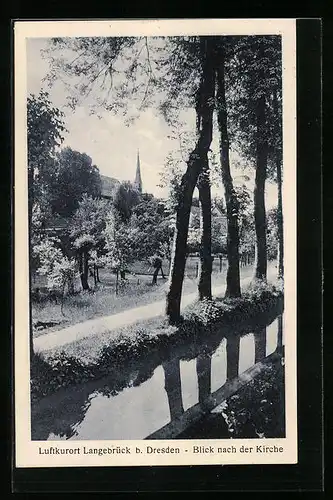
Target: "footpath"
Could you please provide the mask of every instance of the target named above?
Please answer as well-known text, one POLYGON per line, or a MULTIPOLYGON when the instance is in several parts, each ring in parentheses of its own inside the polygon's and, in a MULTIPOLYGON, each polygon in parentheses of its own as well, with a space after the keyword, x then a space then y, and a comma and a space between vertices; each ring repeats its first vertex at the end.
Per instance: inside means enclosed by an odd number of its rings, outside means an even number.
MULTIPOLYGON (((39 336, 34 339, 34 346, 35 352, 46 351, 56 347, 60 347, 78 340, 112 331, 124 326, 129 325, 144 320, 153 318, 163 314, 165 306, 165 299, 146 305, 126 310, 116 314, 94 318, 74 325, 39 336)), ((183 295, 181 303, 182 310, 197 299, 197 292, 183 295)), ((220 296, 225 293, 226 285, 223 284, 213 287, 213 296, 220 296)), ((269 266, 267 276, 268 281, 273 281, 276 277, 276 266, 269 266)), ((246 287, 252 281, 252 275, 241 280, 242 288, 246 287)))

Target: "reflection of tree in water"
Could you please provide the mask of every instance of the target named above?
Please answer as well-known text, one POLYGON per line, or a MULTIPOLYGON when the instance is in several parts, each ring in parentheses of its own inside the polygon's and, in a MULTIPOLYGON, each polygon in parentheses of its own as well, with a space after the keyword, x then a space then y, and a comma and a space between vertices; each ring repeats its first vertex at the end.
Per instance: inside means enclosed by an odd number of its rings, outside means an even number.
POLYGON ((117 352, 108 355, 104 362, 108 372, 106 376, 98 380, 92 381, 67 389, 63 389, 53 395, 43 399, 32 407, 32 440, 46 440, 51 433, 62 438, 69 438, 75 435, 75 430, 84 418, 93 398, 98 395, 109 397, 114 397, 127 387, 137 387, 152 377, 156 368, 162 364, 165 375, 165 389, 168 397, 171 419, 179 417, 184 413, 182 399, 179 360, 191 360, 197 358, 196 364, 199 394, 199 403, 204 407, 211 390, 211 357, 221 343, 222 339, 227 338, 227 378, 232 378, 238 375, 238 365, 239 343, 240 337, 250 332, 255 332, 256 346, 256 360, 265 356, 264 349, 264 342, 262 333, 266 325, 271 323, 276 316, 276 311, 272 318, 272 314, 261 314, 255 317, 245 325, 234 325, 212 331, 209 336, 196 332, 185 340, 177 335, 177 342, 170 336, 165 338, 162 345, 150 345, 146 352, 138 353, 132 358, 128 358, 132 352, 121 349, 121 355, 117 356, 117 352))
POLYGON ((255 352, 255 361, 256 363, 260 361, 265 358, 266 354, 266 327, 262 328, 257 328, 254 330, 255 352))
POLYGON ((182 398, 181 385, 180 366, 179 359, 173 359, 173 360, 162 364, 164 370, 165 378, 165 390, 167 394, 170 412, 170 416, 171 420, 178 418, 184 413, 183 403, 182 398))
POLYGON ((204 409, 206 404, 206 403, 211 393, 211 354, 200 354, 196 360, 196 367, 198 383, 199 403, 204 409))

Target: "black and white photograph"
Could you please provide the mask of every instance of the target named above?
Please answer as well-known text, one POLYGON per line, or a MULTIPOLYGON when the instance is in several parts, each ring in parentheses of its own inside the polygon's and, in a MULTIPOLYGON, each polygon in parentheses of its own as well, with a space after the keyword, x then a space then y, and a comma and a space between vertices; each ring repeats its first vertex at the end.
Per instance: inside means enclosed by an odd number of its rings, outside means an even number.
POLYGON ((230 20, 193 22, 179 21, 91 22, 16 22, 15 190, 17 213, 16 237, 21 239, 16 248, 16 395, 17 459, 20 466, 136 465, 254 463, 295 463, 297 459, 296 358, 296 180, 295 146, 296 124, 293 46, 295 26, 293 20, 230 20))

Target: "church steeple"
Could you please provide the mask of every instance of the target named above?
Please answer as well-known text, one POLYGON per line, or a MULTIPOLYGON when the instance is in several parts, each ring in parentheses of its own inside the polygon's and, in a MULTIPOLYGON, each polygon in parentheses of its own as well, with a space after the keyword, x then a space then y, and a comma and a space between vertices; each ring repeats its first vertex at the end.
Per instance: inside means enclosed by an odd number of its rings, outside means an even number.
POLYGON ((141 193, 142 193, 142 181, 141 177, 140 162, 139 151, 138 149, 137 156, 137 162, 135 179, 134 183, 134 187, 141 193))

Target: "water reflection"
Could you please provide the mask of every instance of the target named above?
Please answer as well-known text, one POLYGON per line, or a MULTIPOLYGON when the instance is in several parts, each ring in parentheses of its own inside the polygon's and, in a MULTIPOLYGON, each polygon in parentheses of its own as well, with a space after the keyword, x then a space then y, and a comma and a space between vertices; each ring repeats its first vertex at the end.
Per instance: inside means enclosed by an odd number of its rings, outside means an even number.
MULTIPOLYGON (((240 338, 239 347, 239 360, 238 373, 236 374, 241 374, 249 368, 254 365, 255 361, 255 354, 257 342, 259 332, 257 330, 255 335, 252 333, 246 335, 240 338)), ((263 355, 256 360, 258 361, 266 356, 263 355)), ((261 337, 259 341, 262 341, 261 337)))
POLYGON ((37 440, 67 439, 76 440, 90 440, 164 438, 175 437, 201 416, 211 410, 237 389, 238 376, 269 355, 281 351, 283 342, 282 333, 282 315, 274 318, 261 315, 253 319, 252 325, 211 333, 204 337, 188 340, 180 345, 153 348, 141 359, 131 360, 119 367, 110 367, 110 374, 103 379, 60 391, 34 405, 32 409, 32 439, 37 440))
POLYGON ((196 378, 196 362, 195 358, 190 360, 184 360, 180 359, 180 367, 181 379, 182 395, 184 411, 185 411, 193 406, 198 403, 199 399, 198 390, 198 386, 196 378))
POLYGON ((216 350, 211 356, 211 389, 213 393, 222 386, 226 382, 227 378, 227 353, 226 346, 227 342, 225 338, 223 338, 219 346, 216 350))
POLYGON ((267 326, 266 331, 267 340, 266 345, 266 349, 265 353, 267 357, 269 355, 271 354, 277 349, 278 343, 278 334, 279 328, 278 321, 274 321, 271 325, 267 326))
POLYGON ((177 396, 176 390, 172 391, 172 396, 169 400, 164 390, 164 371, 160 365, 155 370, 151 378, 140 385, 140 390, 134 386, 126 388, 114 397, 109 398, 96 391, 91 397, 90 407, 81 423, 74 428, 74 433, 71 439, 79 439, 86 440, 93 439, 97 440, 102 438, 107 440, 118 439, 143 439, 148 435, 166 424, 172 419, 178 415, 178 408, 177 404, 181 404, 181 398, 177 396))

